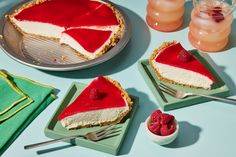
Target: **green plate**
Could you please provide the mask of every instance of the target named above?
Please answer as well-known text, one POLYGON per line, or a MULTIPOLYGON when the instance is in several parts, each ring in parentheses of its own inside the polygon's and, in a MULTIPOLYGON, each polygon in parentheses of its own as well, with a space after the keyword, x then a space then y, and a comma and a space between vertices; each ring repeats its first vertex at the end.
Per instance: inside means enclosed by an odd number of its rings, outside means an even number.
MULTIPOLYGON (((99 129, 103 127, 97 126, 89 128, 83 128, 75 130, 66 130, 57 119, 58 115, 80 94, 87 85, 75 82, 73 82, 67 93, 65 97, 56 111, 49 122, 44 131, 46 136, 54 139, 72 135, 86 134, 88 132, 94 131, 99 129)), ((123 140, 134 115, 136 109, 138 105, 139 100, 138 97, 132 96, 130 96, 133 102, 133 108, 129 115, 126 117, 124 121, 119 124, 117 124, 121 129, 121 131, 119 135, 96 142, 90 141, 85 139, 79 138, 72 140, 68 140, 64 142, 66 142, 85 147, 93 149, 111 154, 115 155, 118 154, 120 148, 123 140)))
MULTIPOLYGON (((158 85, 161 81, 158 79, 151 66, 150 65, 148 60, 141 60, 143 61, 139 61, 138 66, 139 70, 148 86, 151 90, 157 100, 164 111, 175 109, 192 105, 208 101, 213 99, 205 98, 206 97, 193 96, 182 99, 178 99, 171 96, 165 93, 161 92, 161 91, 158 86, 158 85)), ((185 90, 183 91, 212 95, 216 96, 225 97, 229 96, 229 89, 225 83, 224 82, 210 65, 197 51, 193 50, 189 52, 191 53, 201 61, 208 69, 215 78, 217 82, 213 85, 211 90, 196 89, 182 86, 178 85, 174 85, 169 83, 164 83, 176 89, 185 90)))

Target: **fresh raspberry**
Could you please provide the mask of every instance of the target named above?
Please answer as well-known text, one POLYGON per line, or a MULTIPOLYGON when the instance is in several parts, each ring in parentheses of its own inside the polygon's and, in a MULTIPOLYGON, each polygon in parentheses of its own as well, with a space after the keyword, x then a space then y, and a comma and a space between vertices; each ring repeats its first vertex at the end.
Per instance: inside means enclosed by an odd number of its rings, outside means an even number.
POLYGON ((174 116, 169 114, 163 113, 161 116, 161 121, 159 122, 163 125, 166 125, 174 121, 174 116))
POLYGON ((160 135, 165 136, 172 134, 176 129, 176 126, 173 124, 169 125, 171 126, 166 125, 162 125, 160 129, 160 135))
POLYGON ((160 135, 160 131, 161 125, 158 123, 153 122, 155 123, 151 123, 148 125, 148 129, 153 133, 157 135, 160 135))
POLYGON ((181 50, 177 56, 177 60, 178 59, 182 62, 190 62, 193 58, 193 57, 188 51, 184 50, 182 50, 182 52, 181 50))
POLYGON ((92 100, 100 100, 102 98, 100 92, 99 94, 99 90, 95 88, 92 88, 90 92, 89 98, 92 100))
POLYGON ((222 12, 222 8, 220 7, 215 7, 211 10, 215 13, 221 12, 220 13, 222 12))
POLYGON ((151 120, 154 122, 160 123, 160 122, 161 118, 160 120, 162 113, 160 110, 155 110, 151 115, 151 120))
POLYGON ((216 23, 217 22, 218 23, 224 20, 224 15, 220 12, 214 12, 212 15, 212 16, 216 23))

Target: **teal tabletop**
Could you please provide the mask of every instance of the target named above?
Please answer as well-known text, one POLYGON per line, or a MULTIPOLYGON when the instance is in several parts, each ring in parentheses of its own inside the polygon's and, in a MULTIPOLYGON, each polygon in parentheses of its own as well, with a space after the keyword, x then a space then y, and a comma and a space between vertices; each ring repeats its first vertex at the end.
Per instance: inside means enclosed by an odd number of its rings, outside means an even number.
MULTIPOLYGON (((94 78, 99 75, 105 75, 117 80, 131 94, 137 96, 140 100, 139 105, 121 148, 118 156, 128 156, 141 157, 146 155, 150 156, 177 157, 189 156, 193 157, 202 156, 209 156, 220 157, 225 156, 230 157, 234 157, 236 153, 235 145, 236 139, 236 105, 217 101, 210 101, 183 108, 173 110, 166 112, 174 115, 178 121, 180 129, 177 139, 172 143, 166 146, 160 146, 151 141, 145 134, 145 121, 152 111, 160 108, 159 104, 145 82, 138 69, 138 61, 144 59, 148 59, 154 49, 158 47, 162 42, 175 40, 180 41, 183 46, 187 49, 194 49, 188 41, 188 34, 190 17, 190 13, 192 9, 192 1, 185 1, 184 25, 177 31, 169 33, 159 32, 148 27, 145 20, 147 0, 110 0, 116 4, 127 14, 132 26, 132 36, 130 41, 120 54, 100 65, 87 69, 65 72, 59 72, 45 71, 32 68, 19 63, 9 57, 0 48, 0 68, 16 75, 23 76, 41 83, 52 86, 58 89, 58 98, 43 111, 22 133, 6 151, 1 155, 5 157, 22 156, 26 157, 41 156, 54 157, 75 156, 86 156, 107 157, 112 155, 79 146, 75 146, 62 142, 56 144, 29 150, 24 150, 24 146, 33 143, 49 140, 50 138, 46 137, 44 133, 45 127, 62 100, 71 84, 75 81, 88 84, 94 78)), ((229 43, 225 50, 219 53, 214 53, 202 54, 224 81, 230 89, 230 98, 236 98, 236 77, 235 73, 236 61, 236 20, 234 19, 229 43)), ((4 13, 13 6, 20 2, 20 0, 0 0, 0 15, 4 15, 4 13)))

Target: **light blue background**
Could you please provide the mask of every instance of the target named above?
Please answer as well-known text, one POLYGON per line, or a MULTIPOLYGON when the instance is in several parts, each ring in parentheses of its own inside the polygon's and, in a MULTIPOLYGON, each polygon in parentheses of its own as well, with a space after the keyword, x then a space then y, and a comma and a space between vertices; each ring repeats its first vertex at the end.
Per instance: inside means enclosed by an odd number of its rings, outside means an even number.
MULTIPOLYGON (((144 122, 148 115, 154 110, 159 108, 158 103, 145 83, 137 68, 137 61, 143 59, 147 59, 155 48, 164 41, 179 40, 186 49, 193 49, 187 38, 189 17, 192 6, 190 1, 186 2, 185 6, 186 10, 184 18, 185 22, 183 26, 179 31, 171 33, 162 33, 151 29, 145 24, 146 6, 146 0, 113 0, 111 1, 121 6, 122 10, 128 15, 131 21, 133 30, 133 34, 132 38, 121 54, 110 60, 93 68, 70 72, 48 72, 35 69, 23 65, 11 59, 0 49, 0 68, 8 71, 16 75, 21 75, 42 83, 54 86, 59 89, 58 98, 30 124, 27 128, 9 148, 3 155, 5 157, 21 156, 28 157, 37 156, 37 150, 42 156, 55 156, 59 157, 68 156, 84 156, 107 157, 111 155, 77 146, 71 146, 63 142, 57 144, 30 150, 24 150, 23 146, 29 144, 42 141, 49 140, 49 138, 45 137, 43 131, 48 121, 61 101, 71 83, 77 81, 85 83, 89 83, 92 79, 98 75, 108 75, 112 78, 118 80, 122 85, 126 89, 132 94, 140 97, 140 105, 135 115, 133 123, 131 125, 120 152, 120 156, 150 156, 179 157, 188 156, 195 157, 200 156, 231 157, 235 157, 236 151, 236 107, 235 105, 212 101, 168 112, 174 115, 179 122, 180 126, 180 132, 176 141, 170 145, 166 146, 160 146, 154 143, 147 138, 144 131, 144 122)), ((230 88, 232 97, 236 98, 236 90, 235 86, 236 80, 235 68, 236 64, 236 20, 234 20, 229 44, 225 51, 221 53, 211 54, 203 54, 209 61, 230 88)), ((12 6, 18 2, 15 0, 0 0, 0 16, 12 6)))

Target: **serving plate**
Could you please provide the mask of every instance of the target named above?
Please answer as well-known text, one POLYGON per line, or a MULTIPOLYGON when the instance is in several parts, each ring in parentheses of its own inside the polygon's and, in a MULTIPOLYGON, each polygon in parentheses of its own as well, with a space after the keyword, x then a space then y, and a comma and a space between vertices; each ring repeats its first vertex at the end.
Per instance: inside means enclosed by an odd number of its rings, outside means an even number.
MULTIPOLYGON (((192 105, 212 100, 212 99, 207 98, 198 96, 193 96, 182 99, 178 99, 171 96, 167 94, 162 92, 159 88, 158 84, 159 84, 164 81, 160 81, 157 77, 154 71, 150 65, 148 60, 143 60, 138 63, 138 66, 139 70, 145 81, 148 86, 159 103, 159 104, 164 111, 175 109, 192 105)), ((164 83, 175 89, 177 89, 189 92, 205 94, 216 96, 225 97, 229 96, 229 89, 228 87, 213 68, 211 66, 197 51, 198 50, 191 50, 190 53, 192 53, 199 60, 209 70, 216 80, 216 84, 215 82, 211 90, 197 89, 183 86, 179 85, 169 84, 171 83, 164 83)))
POLYGON ((25 65, 44 70, 57 71, 68 71, 82 69, 98 65, 110 59, 116 55, 121 52, 128 42, 131 36, 131 25, 126 14, 122 10, 117 7, 122 16, 124 20, 124 30, 118 43, 106 53, 98 58, 89 61, 82 58, 77 55, 73 49, 68 46, 62 45, 57 41, 41 38, 35 38, 31 36, 27 35, 22 36, 4 16, 10 14, 16 9, 29 2, 30 1, 24 1, 10 9, 0 20, 0 46, 8 56, 17 61, 25 65))
MULTIPOLYGON (((88 132, 95 131, 101 128, 100 126, 97 126, 89 128, 83 128, 75 130, 69 130, 65 129, 57 119, 58 115, 71 103, 75 100, 75 99, 83 90, 86 86, 86 85, 81 83, 75 82, 73 82, 67 93, 58 108, 53 115, 49 122, 44 131, 46 136, 54 139, 72 135, 82 135, 87 133, 88 132)), ((135 111, 138 106, 139 101, 138 97, 132 96, 130 96, 133 102, 133 106, 132 110, 129 114, 121 123, 117 124, 117 125, 120 129, 121 130, 119 135, 95 142, 80 138, 77 138, 73 140, 68 140, 64 142, 66 142, 85 147, 100 151, 111 154, 116 155, 117 155, 124 139, 127 132, 130 124, 134 116, 135 111)))

